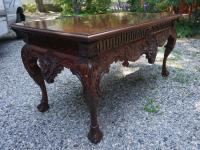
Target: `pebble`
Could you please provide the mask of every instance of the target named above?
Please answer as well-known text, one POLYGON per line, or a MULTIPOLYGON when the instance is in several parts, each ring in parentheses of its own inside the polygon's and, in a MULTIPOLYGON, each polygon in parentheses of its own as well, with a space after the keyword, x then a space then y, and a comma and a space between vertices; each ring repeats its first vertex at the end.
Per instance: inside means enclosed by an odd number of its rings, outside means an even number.
POLYGON ((99 144, 95 145, 90 143, 87 138, 87 133, 89 130, 89 113, 82 97, 82 87, 78 80, 69 70, 65 69, 56 79, 54 84, 47 85, 50 107, 49 111, 44 113, 37 112, 36 107, 40 100, 41 96, 39 88, 31 79, 21 63, 20 51, 24 43, 20 40, 5 41, 0 43, 0 143, 0 149, 4 150, 11 149, 40 149, 49 150, 47 149, 71 150, 75 149, 84 150, 92 149, 99 150, 105 150, 109 149, 122 150, 130 149, 139 150, 152 150, 159 149, 166 150, 173 149, 186 150, 193 149, 197 150, 200 149, 199 131, 200 127, 200 109, 198 104, 200 103, 200 72, 194 69, 200 65, 199 57, 200 47, 200 40, 190 39, 178 39, 175 49, 171 54, 168 60, 168 69, 171 75, 165 79, 160 76, 163 53, 164 52, 160 51, 155 65, 148 65, 146 60, 143 56, 137 62, 131 63, 129 68, 123 68, 120 62, 112 64, 110 69, 110 73, 104 77, 101 84, 104 94, 101 100, 99 116, 100 127, 104 134, 103 140, 99 144), (151 113, 144 110, 145 105, 149 99, 153 99, 160 108, 158 113, 151 113), (188 78, 187 82, 181 81, 176 75, 184 75, 188 78), (176 55, 180 55, 181 59, 176 59, 176 55))

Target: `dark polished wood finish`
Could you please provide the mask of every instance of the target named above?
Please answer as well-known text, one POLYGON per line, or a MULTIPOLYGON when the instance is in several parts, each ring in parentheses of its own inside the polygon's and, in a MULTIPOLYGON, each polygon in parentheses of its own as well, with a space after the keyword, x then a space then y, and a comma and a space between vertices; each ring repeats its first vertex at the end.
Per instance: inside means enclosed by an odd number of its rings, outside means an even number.
POLYGON ((149 63, 154 63, 156 58, 158 46, 163 46, 167 40, 166 48, 163 61, 162 74, 165 78, 169 73, 166 66, 167 58, 175 46, 176 40, 176 32, 174 26, 174 22, 179 16, 165 13, 159 14, 148 14, 126 13, 114 13, 112 14, 97 15, 91 16, 77 17, 69 17, 45 21, 39 21, 20 23, 12 25, 12 28, 23 34, 23 38, 26 44, 22 49, 22 61, 28 73, 39 86, 42 92, 42 97, 41 102, 38 106, 39 111, 44 112, 48 110, 48 98, 45 83, 53 83, 56 76, 65 68, 69 68, 73 74, 77 76, 81 82, 83 87, 84 96, 90 112, 91 120, 90 130, 88 134, 89 140, 93 143, 98 143, 102 139, 103 135, 99 127, 97 115, 101 92, 100 87, 100 81, 102 76, 109 71, 110 64, 117 61, 123 61, 123 65, 127 67, 129 66, 128 61, 136 61, 142 54, 146 54, 149 63))

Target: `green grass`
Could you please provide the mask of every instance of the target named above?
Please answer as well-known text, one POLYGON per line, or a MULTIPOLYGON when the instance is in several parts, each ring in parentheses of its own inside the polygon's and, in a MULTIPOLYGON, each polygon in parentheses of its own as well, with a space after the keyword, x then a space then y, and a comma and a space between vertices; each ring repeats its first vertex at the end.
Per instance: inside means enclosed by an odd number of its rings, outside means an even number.
POLYGON ((149 99, 148 101, 144 106, 144 110, 147 112, 152 113, 156 113, 160 110, 160 106, 155 103, 157 102, 153 99, 149 99))
POLYGON ((177 20, 176 25, 177 37, 179 38, 192 37, 196 35, 200 34, 200 22, 197 22, 191 21, 188 19, 182 19, 178 21, 177 20))

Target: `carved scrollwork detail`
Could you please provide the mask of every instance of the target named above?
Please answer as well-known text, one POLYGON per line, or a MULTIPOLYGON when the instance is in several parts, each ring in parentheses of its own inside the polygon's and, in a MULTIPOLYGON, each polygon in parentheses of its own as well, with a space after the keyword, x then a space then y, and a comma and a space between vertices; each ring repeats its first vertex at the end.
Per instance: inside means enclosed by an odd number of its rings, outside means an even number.
MULTIPOLYGON (((123 61, 124 61, 123 65, 128 67, 128 61, 136 61, 142 54, 146 54, 149 63, 154 63, 156 58, 158 45, 159 46, 163 46, 165 42, 169 36, 169 31, 171 27, 171 23, 165 23, 163 24, 158 25, 155 27, 149 27, 142 30, 134 31, 127 34, 128 33, 123 33, 122 36, 115 36, 114 39, 115 39, 117 40, 112 40, 106 39, 102 41, 100 41, 99 46, 96 46, 99 48, 99 52, 103 53, 103 49, 110 50, 108 51, 113 51, 115 52, 111 54, 116 58, 112 58, 116 61, 118 60, 123 61), (141 40, 136 40, 136 39, 140 39, 141 40)), ((113 38, 109 38, 112 39, 113 39, 113 38)), ((105 58, 105 53, 104 56, 105 58)))
POLYGON ((48 83, 53 83, 56 76, 64 69, 63 65, 60 64, 58 60, 54 57, 53 56, 49 50, 48 52, 43 55, 45 56, 39 57, 39 65, 41 69, 41 71, 45 81, 48 83))
MULTIPOLYGON (((171 28, 172 24, 170 20, 169 22, 163 22, 154 26, 149 27, 141 29, 136 29, 132 31, 121 33, 112 37, 107 38, 99 41, 95 44, 97 45, 90 45, 95 47, 92 48, 96 49, 96 52, 93 52, 91 55, 93 56, 98 55, 98 54, 108 50, 116 50, 117 48, 132 42, 139 40, 143 38, 147 38, 145 37, 149 35, 147 34, 162 32, 163 30, 167 30, 167 29, 171 28)), ((152 40, 153 37, 146 41, 148 41, 152 40)), ((155 37, 154 39, 154 44, 155 42, 155 37)), ((153 35, 153 34, 151 35, 152 37, 153 35)), ((90 51, 91 53, 91 50, 90 51)))
POLYGON ((156 58, 157 52, 158 43, 157 45, 156 35, 155 37, 154 33, 152 29, 147 29, 146 32, 145 38, 147 46, 145 49, 146 56, 148 60, 149 63, 154 63, 156 58))
POLYGON ((77 64, 77 65, 70 68, 71 72, 78 77, 78 78, 81 82, 83 86, 84 94, 87 94, 88 89, 90 91, 91 91, 96 94, 100 96, 101 95, 100 82, 102 75, 103 77, 104 72, 107 72, 107 69, 99 67, 98 67, 94 64, 90 62, 84 62, 77 64))

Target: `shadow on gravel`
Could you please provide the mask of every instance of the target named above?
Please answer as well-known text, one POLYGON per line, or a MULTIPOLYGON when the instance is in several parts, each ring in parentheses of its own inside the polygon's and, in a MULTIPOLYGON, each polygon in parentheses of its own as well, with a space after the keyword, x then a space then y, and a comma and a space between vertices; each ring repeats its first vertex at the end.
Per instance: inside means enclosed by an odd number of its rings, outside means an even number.
MULTIPOLYGON (((100 112, 103 110, 105 114, 109 113, 111 118, 114 120, 118 118, 112 118, 115 117, 120 117, 120 114, 112 117, 112 113, 116 110, 123 110, 123 105, 131 102, 136 104, 134 105, 140 105, 141 100, 148 99, 149 95, 152 95, 151 91, 155 89, 159 88, 159 80, 168 80, 171 82, 177 82, 183 84, 189 84, 191 79, 196 80, 193 72, 193 76, 189 74, 183 69, 171 67, 167 67, 170 72, 170 76, 167 78, 163 78, 161 75, 161 65, 155 65, 131 64, 129 68, 134 68, 139 67, 139 70, 133 72, 123 77, 123 68, 119 66, 118 70, 111 71, 111 73, 105 75, 101 82, 103 93, 100 103, 100 112)), ((66 92, 65 96, 61 98, 62 97, 52 97, 57 98, 52 105, 56 109, 60 111, 66 111, 66 113, 70 113, 70 111, 78 110, 82 110, 84 113, 84 115, 89 115, 88 110, 84 102, 84 98, 82 92, 82 87, 78 78, 76 82, 77 85, 69 91, 67 91, 67 88, 56 90, 52 92, 56 95, 63 95, 63 91, 66 92), (70 108, 69 107, 67 111, 62 105, 67 106, 70 102, 74 108, 70 108), (85 105, 85 107, 82 106, 85 105)), ((67 86, 66 82, 65 85, 61 85, 62 87, 67 86)), ((106 117, 103 118, 106 120, 106 117)))
MULTIPOLYGON (((136 105, 141 105, 141 100, 148 98, 149 94, 151 94, 151 90, 157 88, 157 81, 161 78, 161 67, 156 65, 135 65, 131 64, 130 69, 135 67, 139 67, 139 70, 133 72, 123 77, 123 69, 124 68, 120 67, 116 70, 112 71, 101 80, 103 93, 100 103, 99 110, 102 115, 104 122, 108 122, 105 124, 109 124, 120 117, 123 117, 120 111, 124 111, 124 106, 131 103, 135 103, 133 107, 140 107, 136 105), (117 115, 115 114, 117 111, 117 115)), ((49 93, 50 99, 49 97, 51 103, 51 99, 54 99, 52 106, 49 111, 52 109, 56 109, 54 111, 60 112, 64 112, 65 115, 73 114, 75 117, 71 120, 76 120, 81 114, 82 119, 79 119, 79 121, 86 118, 83 117, 89 116, 89 112, 84 101, 84 99, 82 91, 82 87, 79 80, 77 78, 76 82, 76 86, 72 87, 71 86, 72 90, 67 91, 68 87, 67 86, 68 80, 67 83, 61 83, 60 88, 55 89, 49 93), (64 95, 60 98, 59 95, 64 95), (65 94, 62 93, 65 92, 65 94)), ((89 125, 89 118, 87 118, 87 121, 89 125)), ((67 116, 66 118, 65 118, 68 123, 67 116)))
MULTIPOLYGON (((135 143, 140 139, 144 140, 143 144, 147 147, 150 142, 154 145, 158 144, 167 144, 164 148, 171 146, 171 142, 178 143, 182 140, 182 143, 191 143, 191 139, 186 139, 194 136, 194 132, 197 139, 199 133, 190 128, 199 127, 199 116, 200 106, 198 93, 200 85, 200 71, 199 66, 195 65, 196 69, 191 68, 190 64, 197 64, 192 61, 187 66, 181 61, 177 62, 181 56, 184 62, 188 57, 182 57, 187 56, 184 50, 183 53, 174 55, 168 63, 168 68, 170 75, 167 79, 161 76, 161 64, 163 53, 156 65, 148 65, 145 60, 130 64, 129 68, 122 67, 120 63, 114 64, 111 68, 110 73, 104 76, 102 83, 103 95, 100 102, 99 113, 99 118, 100 126, 104 134, 104 138, 101 143, 93 148, 106 149, 110 149, 109 145, 114 145, 119 144, 115 148, 119 146, 127 145, 135 147, 135 143), (161 108, 159 112, 155 114, 145 112, 144 106, 149 98, 154 98, 161 108), (166 136, 169 141, 162 142, 166 136), (186 129, 192 134, 185 134, 186 129), (179 130, 183 134, 179 135, 179 130), (175 62, 180 66, 174 65, 175 62), (163 124, 159 123, 163 120, 163 124)), ((24 42, 12 42, 6 41, 0 44, 0 61, 3 56, 3 62, 0 66, 7 69, 1 69, 2 73, 0 77, 2 84, 7 85, 1 87, 5 87, 0 95, 1 105, 3 112, 1 116, 2 129, 0 134, 3 135, 0 141, 6 146, 16 147, 23 149, 29 148, 29 143, 35 144, 37 149, 44 149, 51 145, 54 150, 57 146, 66 149, 90 149, 91 144, 86 137, 90 123, 89 112, 83 100, 82 87, 80 81, 68 71, 66 70, 57 77, 54 84, 47 85, 50 107, 49 111, 45 113, 41 113, 37 111, 36 107, 40 100, 41 96, 39 88, 29 76, 22 65, 20 57, 20 50, 24 42)), ((189 53, 194 54, 193 52, 197 53, 196 49, 188 49, 189 53)))

